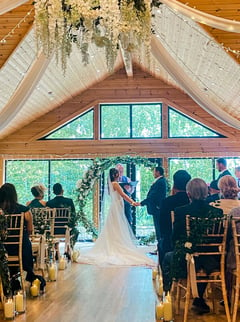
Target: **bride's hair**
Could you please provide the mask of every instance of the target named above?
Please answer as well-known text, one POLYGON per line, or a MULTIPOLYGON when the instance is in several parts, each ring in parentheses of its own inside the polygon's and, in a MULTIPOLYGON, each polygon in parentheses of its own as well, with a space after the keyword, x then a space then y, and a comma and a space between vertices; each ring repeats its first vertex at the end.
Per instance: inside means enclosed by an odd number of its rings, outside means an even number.
POLYGON ((112 168, 109 170, 109 174, 110 180, 112 183, 114 181, 116 177, 119 172, 116 168, 112 168))

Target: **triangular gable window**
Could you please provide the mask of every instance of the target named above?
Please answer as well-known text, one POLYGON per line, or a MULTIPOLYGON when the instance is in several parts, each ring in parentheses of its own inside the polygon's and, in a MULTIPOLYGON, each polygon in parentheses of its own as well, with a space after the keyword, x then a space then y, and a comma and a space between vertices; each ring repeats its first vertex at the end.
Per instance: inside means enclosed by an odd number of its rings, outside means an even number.
POLYGON ((52 140, 64 140, 85 139, 93 139, 94 135, 93 126, 93 117, 94 113, 92 108, 91 110, 81 115, 75 119, 54 131, 48 135, 41 139, 52 140))
POLYGON ((215 138, 224 137, 224 136, 212 130, 198 122, 190 118, 170 107, 169 108, 169 138, 202 138, 206 137, 211 138, 215 138))

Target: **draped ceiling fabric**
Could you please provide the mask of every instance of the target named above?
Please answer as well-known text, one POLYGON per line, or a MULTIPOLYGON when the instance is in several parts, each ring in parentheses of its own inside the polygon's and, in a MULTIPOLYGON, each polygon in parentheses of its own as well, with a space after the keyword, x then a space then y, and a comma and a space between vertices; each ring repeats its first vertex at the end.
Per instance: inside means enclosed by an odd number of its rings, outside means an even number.
MULTIPOLYGON (((212 115, 231 126, 240 129, 240 67, 195 21, 165 5, 161 5, 156 11, 153 20, 153 26, 155 33, 152 40, 152 52, 154 64, 148 67, 144 57, 139 62, 134 55, 134 60, 150 73, 175 87, 180 88, 190 95, 195 101, 212 115)), ((99 82, 109 75, 104 57, 105 57, 103 49, 90 44, 89 64, 84 67, 78 50, 74 50, 69 59, 66 75, 62 73, 61 66, 56 66, 54 58, 50 62, 41 54, 36 56, 36 51, 33 32, 32 30, 19 45, 6 64, 0 71, 0 114, 1 120, 0 139, 65 102, 85 90, 94 83, 99 82)), ((0 12, 5 8, 9 0, 0 1, 0 12)), ((10 2, 15 5, 24 1, 14 0, 10 2)))
POLYGON ((168 6, 168 7, 178 11, 180 13, 198 22, 209 26, 218 29, 230 32, 239 33, 240 33, 240 22, 219 17, 205 13, 196 9, 190 7, 178 1, 174 0, 161 0, 161 2, 168 6))
POLYGON ((0 15, 1 15, 9 11, 14 9, 19 6, 29 1, 30 0, 0 0, 0 15))

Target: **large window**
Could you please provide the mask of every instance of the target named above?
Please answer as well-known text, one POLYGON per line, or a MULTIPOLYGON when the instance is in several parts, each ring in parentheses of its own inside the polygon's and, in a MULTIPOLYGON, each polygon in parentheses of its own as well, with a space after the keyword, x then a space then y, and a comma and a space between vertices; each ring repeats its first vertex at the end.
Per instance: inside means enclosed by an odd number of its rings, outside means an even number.
POLYGON ((179 112, 169 107, 169 136, 170 138, 193 137, 221 137, 223 136, 219 134, 210 129, 203 125, 193 120, 179 112))
POLYGON ((93 126, 93 109, 91 109, 91 110, 81 115, 76 119, 70 122, 54 131, 50 134, 43 138, 43 139, 54 140, 69 139, 67 140, 80 139, 93 139, 94 135, 93 126))
POLYGON ((100 106, 101 110, 101 139, 126 138, 161 138, 161 104, 157 104, 120 104, 116 105, 106 104, 100 106))
POLYGON ((208 183, 210 183, 213 179, 214 160, 211 158, 173 158, 169 159, 169 179, 171 183, 171 187, 172 186, 172 182, 173 174, 178 170, 184 169, 184 170, 188 171, 192 178, 200 178, 204 180, 208 183))

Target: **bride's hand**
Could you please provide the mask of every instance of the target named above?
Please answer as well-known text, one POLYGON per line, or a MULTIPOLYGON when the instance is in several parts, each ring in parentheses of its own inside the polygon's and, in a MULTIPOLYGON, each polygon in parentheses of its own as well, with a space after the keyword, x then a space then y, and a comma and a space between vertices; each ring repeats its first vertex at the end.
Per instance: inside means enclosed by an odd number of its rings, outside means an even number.
POLYGON ((133 202, 132 205, 136 207, 136 206, 140 206, 140 203, 138 202, 133 202))

